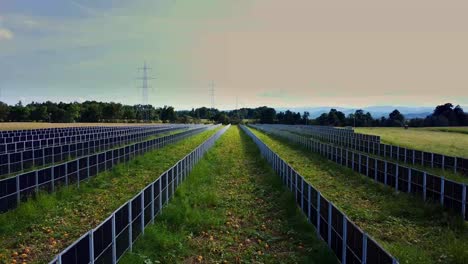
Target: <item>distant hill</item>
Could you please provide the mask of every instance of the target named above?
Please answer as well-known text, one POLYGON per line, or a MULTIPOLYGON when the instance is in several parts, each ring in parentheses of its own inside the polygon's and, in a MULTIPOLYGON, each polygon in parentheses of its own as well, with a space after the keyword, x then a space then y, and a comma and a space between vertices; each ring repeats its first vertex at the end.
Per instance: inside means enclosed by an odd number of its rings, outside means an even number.
POLYGON ((394 109, 398 109, 406 118, 424 118, 432 113, 435 107, 416 107, 394 106, 369 106, 371 107, 357 108, 331 107, 306 107, 284 108, 276 108, 277 111, 283 111, 290 110, 296 112, 301 112, 308 111, 310 114, 310 118, 315 118, 319 116, 323 113, 327 113, 333 108, 346 114, 347 115, 353 113, 358 109, 362 109, 365 112, 370 112, 374 118, 379 118, 383 116, 387 117, 394 109))

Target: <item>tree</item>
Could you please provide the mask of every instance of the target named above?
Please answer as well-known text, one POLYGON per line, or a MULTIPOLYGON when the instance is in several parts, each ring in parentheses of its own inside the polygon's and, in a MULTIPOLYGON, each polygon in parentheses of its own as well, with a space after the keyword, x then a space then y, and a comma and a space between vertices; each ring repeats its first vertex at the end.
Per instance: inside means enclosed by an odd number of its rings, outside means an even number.
POLYGON ((185 124, 194 123, 194 122, 193 118, 189 115, 178 115, 177 122, 178 123, 183 123, 185 124))
POLYGON ((99 122, 102 118, 101 110, 99 106, 96 102, 91 102, 84 105, 81 110, 81 121, 84 122, 99 122))
POLYGON ((81 105, 75 102, 76 103, 72 103, 66 106, 66 112, 65 116, 66 122, 77 122, 75 121, 79 120, 80 116, 81 105))
POLYGON ((270 124, 274 123, 274 120, 276 116, 276 111, 274 108, 270 108, 265 106, 263 107, 258 108, 258 118, 260 123, 270 124))
POLYGON ((3 122, 7 120, 8 120, 8 115, 9 117, 10 110, 9 106, 5 103, 0 101, 0 121, 3 122))
POLYGON ((29 121, 30 117, 30 109, 24 106, 23 105, 21 101, 19 101, 15 106, 11 107, 8 119, 12 121, 18 121, 20 122, 29 121))
POLYGON ((463 126, 467 126, 468 124, 468 115, 464 113, 464 110, 460 107, 462 106, 457 105, 453 110, 454 114, 458 124, 455 125, 463 126))
POLYGON ((164 106, 161 111, 161 120, 166 121, 175 122, 177 119, 177 115, 175 112, 174 107, 170 106, 164 106))
POLYGON ((327 125, 334 126, 343 126, 345 123, 345 117, 344 113, 335 109, 331 109, 327 117, 327 125))
POLYGON ((48 121, 49 117, 49 115, 47 107, 44 105, 39 105, 38 103, 38 105, 31 107, 30 117, 32 121, 48 121))
POLYGON ((436 106, 436 107, 433 113, 434 116, 444 115, 445 116, 450 115, 448 114, 452 111, 453 105, 454 104, 449 103, 445 103, 447 104, 441 105, 436 106))
POLYGON ((316 120, 316 121, 318 124, 319 125, 324 126, 328 125, 328 114, 326 113, 322 113, 316 120))
POLYGON ((222 112, 218 113, 215 117, 215 121, 218 123, 220 123, 226 125, 230 123, 230 121, 226 113, 222 112))
POLYGON ((468 125, 468 119, 462 108, 458 105, 453 109, 453 104, 449 103, 442 104, 444 105, 439 105, 434 109, 433 114, 427 117, 424 122, 426 126, 453 126, 468 125))
POLYGON ((134 108, 130 106, 126 106, 126 105, 122 107, 122 118, 128 121, 129 120, 137 119, 136 118, 136 116, 134 108))
POLYGON ((424 119, 422 118, 414 118, 410 120, 408 124, 411 127, 423 127, 424 125, 424 119))
POLYGON ((345 123, 350 126, 357 127, 362 127, 371 126, 372 124, 373 119, 370 113, 369 112, 365 113, 364 112, 363 110, 359 109, 360 110, 356 110, 354 114, 350 114, 347 119, 345 123))
POLYGON ((307 125, 308 124, 309 116, 310 118, 310 113, 307 111, 305 111, 302 116, 302 118, 303 124, 307 125))
POLYGON ((102 109, 102 118, 106 120, 118 120, 122 118, 122 105, 117 103, 112 102, 104 105, 102 109))
POLYGON ((389 118, 387 121, 387 126, 398 127, 400 127, 404 125, 405 119, 403 115, 396 109, 389 114, 389 118))

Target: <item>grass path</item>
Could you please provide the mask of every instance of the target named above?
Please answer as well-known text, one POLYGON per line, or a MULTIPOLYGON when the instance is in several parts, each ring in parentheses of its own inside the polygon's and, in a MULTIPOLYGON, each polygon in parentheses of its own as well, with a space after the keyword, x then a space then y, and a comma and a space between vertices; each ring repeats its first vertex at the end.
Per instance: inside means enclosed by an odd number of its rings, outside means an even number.
POLYGON ((355 223, 379 242, 402 263, 467 263, 468 255, 468 225, 460 217, 450 216, 439 206, 425 203, 421 200, 405 194, 396 195, 392 189, 376 183, 366 177, 354 172, 347 168, 336 164, 317 154, 310 152, 306 149, 290 143, 283 139, 265 134, 255 129, 251 129, 259 138, 289 163, 327 198, 348 215, 355 223))
POLYGON ((467 128, 458 128, 459 133, 455 133, 456 130, 447 128, 444 130, 441 128, 410 128, 406 130, 402 128, 382 128, 356 128, 355 131, 359 133, 377 135, 381 136, 381 140, 383 143, 402 146, 414 149, 454 156, 468 158, 468 135, 467 128), (445 131, 451 131, 449 132, 443 132, 445 131))
POLYGON ((0 263, 12 263, 13 259, 19 263, 25 262, 30 263, 47 263, 59 252, 86 232, 104 220, 112 212, 137 193, 148 184, 156 179, 163 172, 169 168, 218 130, 206 131, 136 158, 126 164, 120 164, 108 172, 102 173, 92 178, 87 182, 80 182, 80 188, 73 187, 63 188, 52 194, 43 194, 22 204, 16 209, 0 215, 0 263))
POLYGON ((145 229, 145 235, 138 240, 134 247, 134 252, 126 254, 121 263, 337 263, 336 259, 323 242, 317 239, 313 228, 296 208, 293 196, 284 189, 280 180, 261 157, 254 143, 237 127, 232 127, 222 136, 213 149, 209 151, 176 193, 174 198, 156 220, 155 224, 145 229))

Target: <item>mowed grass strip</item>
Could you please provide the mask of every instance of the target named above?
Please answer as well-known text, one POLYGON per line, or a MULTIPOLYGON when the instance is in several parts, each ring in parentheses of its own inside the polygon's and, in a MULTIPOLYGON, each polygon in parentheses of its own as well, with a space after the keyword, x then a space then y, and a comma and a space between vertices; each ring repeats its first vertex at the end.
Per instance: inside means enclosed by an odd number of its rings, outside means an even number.
POLYGON ((148 227, 134 246, 133 252, 125 255, 121 263, 337 263, 335 256, 328 249, 325 243, 317 238, 315 230, 297 208, 292 194, 283 187, 279 177, 272 171, 259 152, 253 141, 236 126, 229 129, 199 163, 177 191, 175 197, 157 218, 155 224, 148 227))
POLYGON ((383 143, 401 146, 418 150, 429 152, 438 153, 451 156, 462 157, 468 158, 468 128, 445 128, 444 132, 442 128, 410 128, 406 130, 403 128, 390 128, 377 127, 373 128, 356 128, 355 131, 361 133, 381 136, 381 140, 383 143), (452 133, 456 130, 460 130, 460 133, 452 133))
POLYGON ((65 248, 87 231, 95 227, 120 206, 135 195, 148 184, 153 181, 182 158, 215 133, 216 130, 206 131, 136 158, 125 164, 121 164, 115 167, 111 171, 102 173, 80 184, 80 189, 74 186, 62 188, 56 192, 51 194, 44 193, 20 205, 17 209, 0 215, 0 263, 11 263, 13 259, 20 263, 24 261, 28 263, 46 263, 52 260, 53 256, 65 248))
POLYGON ((467 263, 468 255, 468 225, 459 217, 445 212, 442 207, 431 203, 424 203, 421 199, 402 193, 396 194, 393 189, 374 182, 370 179, 342 166, 336 164, 317 154, 313 153, 298 145, 292 144, 281 138, 263 133, 255 129, 251 129, 258 137, 284 159, 327 198, 348 215, 350 219, 376 240, 402 263, 467 263))

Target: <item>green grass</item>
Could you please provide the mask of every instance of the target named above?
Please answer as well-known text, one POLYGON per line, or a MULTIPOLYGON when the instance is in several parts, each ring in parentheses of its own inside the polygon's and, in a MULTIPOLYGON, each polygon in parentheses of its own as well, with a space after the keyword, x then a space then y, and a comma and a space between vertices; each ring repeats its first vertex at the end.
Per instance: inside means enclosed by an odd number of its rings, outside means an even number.
POLYGON ((402 193, 396 194, 393 189, 374 182, 370 179, 342 166, 336 164, 317 154, 312 153, 300 146, 289 143, 285 140, 251 129, 254 133, 290 164, 327 198, 348 215, 351 220, 368 233, 403 263, 467 263, 468 255, 468 224, 459 217, 445 212, 442 207, 431 203, 424 203, 421 199, 402 193))
POLYGON ((85 182, 80 182, 80 188, 72 187, 62 188, 53 194, 40 194, 35 198, 23 203, 16 209, 0 215, 0 263, 11 263, 12 254, 27 252, 27 256, 21 259, 16 257, 17 262, 25 261, 29 263, 46 263, 52 259, 54 255, 58 253, 90 229, 95 227, 107 217, 112 212, 140 191, 145 186, 156 179, 163 172, 169 168, 218 130, 210 130, 188 138, 174 144, 169 145, 136 158, 125 164, 121 164, 115 167, 111 171, 102 173, 85 182))
POLYGON ((177 191, 175 197, 157 218, 155 224, 148 227, 144 235, 137 241, 132 252, 125 255, 121 263, 292 263, 337 263, 336 259, 326 246, 324 242, 318 239, 314 230, 297 208, 293 196, 283 187, 279 178, 262 158, 254 143, 237 127, 231 127, 199 163, 177 191))
POLYGON ((355 131, 359 133, 377 135, 381 136, 381 140, 383 143, 401 146, 418 150, 443 154, 451 156, 463 157, 468 158, 468 127, 450 128, 410 128, 406 130, 403 128, 372 128, 356 128, 355 131))
POLYGON ((417 129, 432 131, 438 131, 442 132, 455 133, 468 134, 468 127, 428 127, 426 128, 419 128, 417 129))

